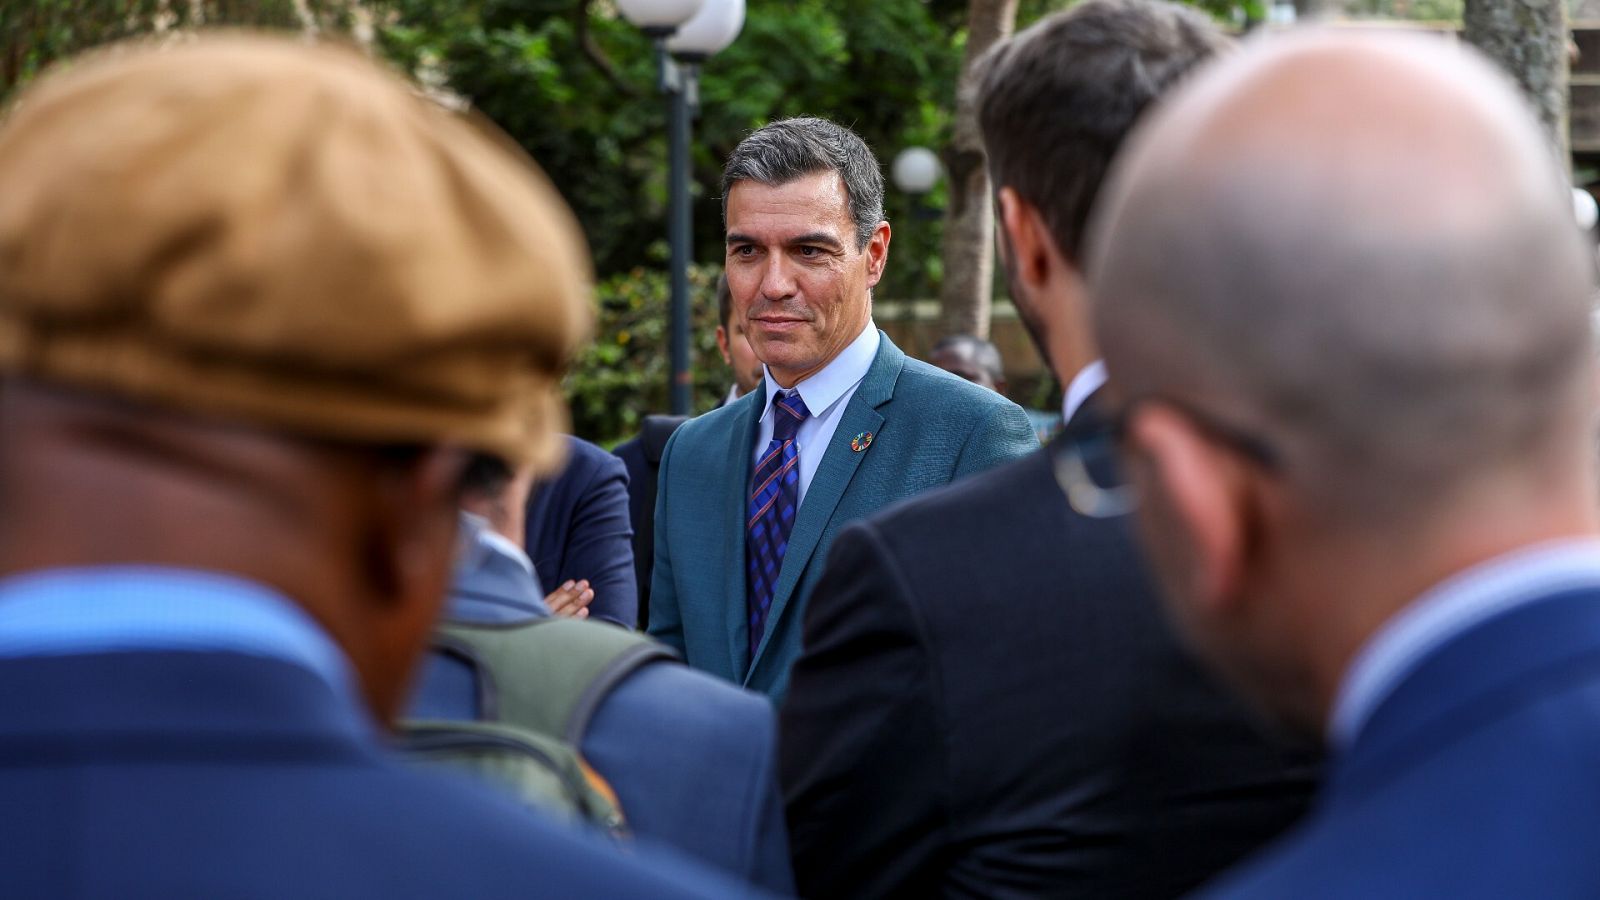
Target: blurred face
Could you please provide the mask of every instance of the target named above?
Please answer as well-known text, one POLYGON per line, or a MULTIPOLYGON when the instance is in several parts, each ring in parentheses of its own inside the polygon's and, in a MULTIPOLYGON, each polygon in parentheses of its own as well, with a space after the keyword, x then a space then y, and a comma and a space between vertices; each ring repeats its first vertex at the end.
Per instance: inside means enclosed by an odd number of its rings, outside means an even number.
POLYGON ((763 377, 762 362, 756 356, 750 344, 743 319, 736 315, 730 315, 728 322, 716 329, 716 337, 722 357, 732 370, 737 391, 741 396, 755 389, 763 377))
POLYGON ((791 387, 821 370, 862 332, 871 316, 871 290, 882 276, 890 237, 889 224, 881 221, 865 248, 858 248, 847 191, 838 173, 818 172, 775 187, 752 181, 737 182, 727 197, 726 275, 732 299, 734 321, 743 322, 751 349, 781 387, 791 387))
POLYGON ((948 346, 936 351, 931 355, 930 360, 935 366, 973 383, 991 390, 997 391, 1001 390, 991 375, 989 370, 978 362, 972 346, 964 343, 948 346))

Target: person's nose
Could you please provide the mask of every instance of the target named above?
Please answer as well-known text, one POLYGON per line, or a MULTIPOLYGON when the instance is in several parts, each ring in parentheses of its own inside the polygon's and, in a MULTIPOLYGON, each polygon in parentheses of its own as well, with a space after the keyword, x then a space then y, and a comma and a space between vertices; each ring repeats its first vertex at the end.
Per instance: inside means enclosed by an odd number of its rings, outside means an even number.
POLYGON ((769 301, 780 301, 792 297, 797 291, 797 280, 791 263, 784 254, 778 253, 769 256, 763 268, 760 289, 762 297, 769 301))

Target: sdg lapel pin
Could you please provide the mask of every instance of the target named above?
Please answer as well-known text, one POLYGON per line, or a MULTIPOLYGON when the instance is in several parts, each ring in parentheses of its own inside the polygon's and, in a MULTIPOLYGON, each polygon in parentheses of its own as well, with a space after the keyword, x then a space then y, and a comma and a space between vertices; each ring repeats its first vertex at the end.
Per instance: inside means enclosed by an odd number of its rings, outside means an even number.
POLYGON ((859 453, 864 451, 871 446, 873 439, 873 433, 869 432, 862 432, 851 439, 850 446, 853 452, 859 453))

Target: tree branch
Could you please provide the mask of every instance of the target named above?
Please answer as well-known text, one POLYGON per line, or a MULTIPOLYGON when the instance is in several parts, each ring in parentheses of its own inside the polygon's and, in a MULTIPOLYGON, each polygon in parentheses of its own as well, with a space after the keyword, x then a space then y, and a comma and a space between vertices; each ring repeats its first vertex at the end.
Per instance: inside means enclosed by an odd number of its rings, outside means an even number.
POLYGON ((579 0, 574 10, 574 33, 579 49, 589 61, 614 88, 624 96, 633 97, 638 95, 637 88, 625 80, 618 71, 615 65, 605 54, 594 40, 590 30, 589 10, 593 0, 579 0))

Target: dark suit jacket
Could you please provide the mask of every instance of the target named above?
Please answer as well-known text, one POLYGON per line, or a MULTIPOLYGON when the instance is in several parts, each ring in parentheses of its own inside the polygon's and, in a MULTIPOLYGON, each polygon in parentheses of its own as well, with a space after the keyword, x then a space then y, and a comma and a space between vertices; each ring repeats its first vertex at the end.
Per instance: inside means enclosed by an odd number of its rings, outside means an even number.
POLYGON ((670 435, 689 417, 683 416, 651 415, 644 418, 639 435, 617 446, 612 452, 624 463, 628 476, 629 514, 634 537, 633 548, 639 610, 638 628, 648 628, 649 595, 654 555, 654 520, 660 461, 670 435))
POLYGON ((1350 748, 1336 759, 1316 811, 1294 834, 1253 864, 1225 880, 1206 896, 1237 898, 1483 898, 1600 898, 1600 590, 1590 589, 1559 594, 1506 612, 1454 638, 1425 658, 1377 708, 1350 748))
POLYGON ((0 894, 18 900, 238 897, 258 898, 493 898, 735 895, 676 864, 648 864, 561 828, 469 783, 405 769, 382 752, 374 727, 315 676, 289 662, 225 652, 121 652, 0 660, 0 894), (650 871, 675 873, 676 887, 657 880, 650 871))
MULTIPOLYGON (((613 787, 634 835, 666 844, 766 890, 788 894, 794 889, 781 798, 776 781, 776 715, 767 701, 671 660, 647 663, 624 677, 604 696, 581 741, 581 755, 613 787)), ((508 624, 549 616, 533 578, 515 560, 479 543, 458 567, 446 617, 460 621, 508 624)), ((481 688, 471 670, 447 656, 435 655, 423 670, 414 716, 427 719, 473 720, 481 688)))
POLYGON ((781 767, 800 891, 812 897, 1171 897, 1195 885, 1289 825, 1302 812, 1312 789, 1312 771, 1261 737, 1242 713, 1211 684, 1170 636, 1123 521, 1085 519, 1070 510, 1051 473, 1051 455, 1065 438, 1023 459, 901 504, 841 531, 805 618, 805 646, 781 715, 781 767))
POLYGON ((745 529, 755 436, 765 401, 764 388, 683 424, 671 437, 663 458, 659 488, 650 633, 677 649, 690 665, 778 699, 784 694, 792 662, 800 653, 802 609, 823 568, 829 545, 840 528, 893 502, 1037 450, 1038 443, 1022 410, 999 395, 906 356, 884 335, 876 356, 846 407, 795 518, 775 588, 763 638, 750 660, 746 603, 745 529))
POLYGON ((590 617, 634 628, 639 614, 629 518, 628 474, 622 462, 596 445, 568 435, 568 459, 562 471, 537 484, 531 491, 527 506, 525 545, 546 588, 551 590, 569 580, 587 579, 596 594, 588 609, 590 617))

